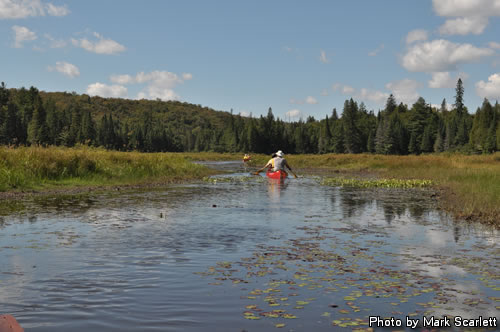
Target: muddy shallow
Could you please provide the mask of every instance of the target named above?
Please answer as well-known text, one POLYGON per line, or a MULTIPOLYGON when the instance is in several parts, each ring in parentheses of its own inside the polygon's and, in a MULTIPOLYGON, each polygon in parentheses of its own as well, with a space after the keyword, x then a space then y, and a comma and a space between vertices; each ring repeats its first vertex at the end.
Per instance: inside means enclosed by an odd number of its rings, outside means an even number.
POLYGON ((455 223, 437 209, 432 193, 420 190, 363 190, 320 186, 315 178, 290 179, 282 183, 241 173, 239 164, 220 163, 226 169, 237 169, 240 173, 217 177, 218 181, 173 186, 168 189, 28 198, 2 206, 0 220, 0 313, 12 313, 27 331, 261 331, 278 329, 300 331, 366 328, 370 316, 393 317, 399 319, 448 315, 471 318, 500 316, 500 250, 498 233, 492 228, 455 223))

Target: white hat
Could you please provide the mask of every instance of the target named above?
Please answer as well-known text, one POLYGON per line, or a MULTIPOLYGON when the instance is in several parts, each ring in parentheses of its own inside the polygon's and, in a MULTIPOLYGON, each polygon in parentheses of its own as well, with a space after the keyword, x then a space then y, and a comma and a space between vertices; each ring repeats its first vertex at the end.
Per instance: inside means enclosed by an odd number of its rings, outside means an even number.
POLYGON ((275 154, 279 157, 283 157, 284 155, 284 153, 280 150, 275 154))

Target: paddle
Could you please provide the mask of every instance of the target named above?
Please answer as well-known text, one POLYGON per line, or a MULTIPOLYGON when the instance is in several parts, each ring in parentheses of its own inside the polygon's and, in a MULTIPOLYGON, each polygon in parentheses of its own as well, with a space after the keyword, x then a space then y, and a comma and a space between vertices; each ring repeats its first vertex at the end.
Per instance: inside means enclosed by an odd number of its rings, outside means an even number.
POLYGON ((294 177, 295 178, 297 179, 298 178, 296 174, 290 169, 289 170, 292 174, 294 177))
POLYGON ((261 169, 255 172, 250 173, 253 175, 260 175, 258 174, 264 170, 265 169, 261 169))

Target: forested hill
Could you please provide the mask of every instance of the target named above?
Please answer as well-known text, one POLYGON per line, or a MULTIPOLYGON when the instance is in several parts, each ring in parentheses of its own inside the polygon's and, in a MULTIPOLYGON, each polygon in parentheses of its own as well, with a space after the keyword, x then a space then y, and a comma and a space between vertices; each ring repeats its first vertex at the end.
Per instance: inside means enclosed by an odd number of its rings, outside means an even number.
POLYGON ((184 102, 168 101, 134 100, 94 97, 63 92, 43 92, 33 88, 9 89, 2 83, 0 87, 0 145, 58 145, 71 146, 82 144, 119 150, 160 151, 184 151, 251 152, 270 153, 279 149, 289 153, 350 153, 373 152, 384 154, 413 154, 448 151, 481 152, 492 152, 500 149, 500 107, 497 101, 493 106, 486 98, 474 115, 470 114, 463 103, 463 86, 460 79, 457 84, 453 110, 449 111, 445 99, 439 109, 433 108, 421 97, 412 105, 397 104, 392 94, 388 99, 385 108, 377 114, 367 110, 364 104, 351 99, 345 101, 341 115, 334 108, 330 116, 320 120, 309 117, 304 121, 288 123, 274 117, 270 107, 267 114, 258 118, 244 117, 184 102))

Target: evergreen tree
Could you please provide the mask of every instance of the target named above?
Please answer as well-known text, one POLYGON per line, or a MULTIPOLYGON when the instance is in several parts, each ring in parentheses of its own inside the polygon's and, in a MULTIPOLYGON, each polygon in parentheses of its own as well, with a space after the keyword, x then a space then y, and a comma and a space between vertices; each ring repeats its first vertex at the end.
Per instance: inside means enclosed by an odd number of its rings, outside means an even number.
POLYGON ((374 153, 375 151, 375 140, 373 131, 370 131, 369 135, 368 135, 366 151, 370 153, 374 153))
POLYGON ((358 105, 352 98, 344 103, 344 108, 342 118, 343 127, 344 133, 344 147, 346 152, 351 153, 357 153, 361 152, 361 139, 359 130, 357 126, 358 105))
POLYGON ((386 102, 386 105, 385 110, 388 115, 392 114, 396 109, 397 105, 395 98, 391 93, 386 102))
POLYGON ((438 130, 435 142, 433 148, 434 152, 438 152, 437 153, 445 151, 444 150, 444 139, 442 134, 440 130, 439 132, 438 130))
POLYGON ((446 99, 443 99, 443 100, 441 104, 440 112, 443 114, 445 114, 447 111, 447 106, 446 99))
POLYGON ((417 146, 417 138, 415 133, 411 133, 410 138, 408 149, 408 151, 412 154, 418 154, 420 151, 418 147, 417 146))
POLYGON ((446 125, 445 137, 444 146, 444 150, 447 151, 453 149, 455 145, 456 127, 455 120, 454 122, 452 118, 446 125))
MULTIPOLYGON (((431 116, 430 108, 421 96, 413 106, 411 110, 408 124, 408 128, 410 132, 410 142, 411 146, 408 147, 409 152, 418 154, 422 145, 422 140, 424 133, 425 128, 429 123, 431 116)), ((428 144, 428 142, 425 143, 428 144)))
POLYGON ((389 154, 392 149, 392 145, 389 139, 390 131, 389 132, 390 121, 384 116, 379 113, 379 117, 378 124, 376 132, 375 141, 375 149, 376 153, 381 154, 389 154))
POLYGON ((41 104, 38 104, 34 111, 30 122, 28 128, 28 142, 33 145, 34 144, 46 144, 48 141, 48 131, 46 123, 46 115, 44 110, 41 104))
POLYGON ((457 82, 456 88, 455 103, 455 108, 458 114, 461 115, 464 113, 464 97, 463 99, 464 93, 464 89, 463 84, 461 78, 459 78, 457 82))
POLYGON ((420 148, 421 152, 432 152, 433 150, 433 145, 431 131, 431 126, 429 125, 425 127, 424 132, 422 137, 421 146, 420 148))
POLYGON ((9 100, 10 93, 8 89, 6 87, 4 82, 1 82, 0 87, 0 110, 2 106, 6 106, 9 100))
POLYGON ((343 124, 341 121, 337 121, 333 129, 331 148, 334 153, 343 153, 345 152, 344 147, 344 137, 343 124))
POLYGON ((96 131, 94 122, 89 111, 88 113, 88 111, 83 114, 81 130, 80 129, 80 133, 81 138, 79 142, 91 145, 95 144, 96 138, 96 131))
POLYGON ((16 106, 12 103, 8 102, 8 104, 0 107, 0 144, 18 144, 20 140, 18 135, 19 127, 19 123, 20 119, 18 119, 17 114, 17 110, 16 106))

